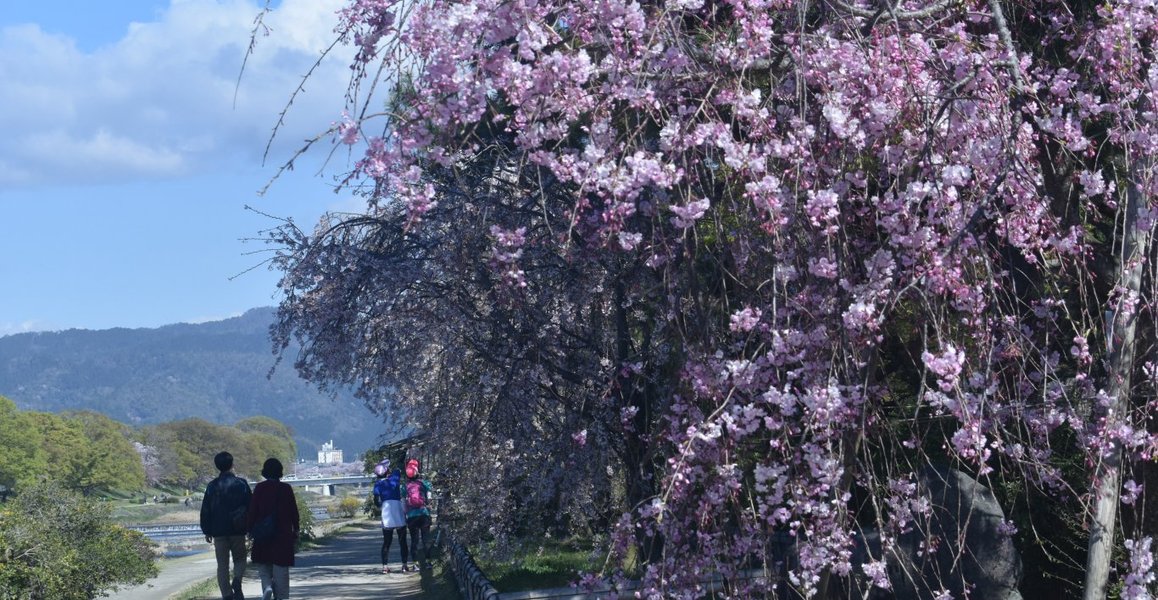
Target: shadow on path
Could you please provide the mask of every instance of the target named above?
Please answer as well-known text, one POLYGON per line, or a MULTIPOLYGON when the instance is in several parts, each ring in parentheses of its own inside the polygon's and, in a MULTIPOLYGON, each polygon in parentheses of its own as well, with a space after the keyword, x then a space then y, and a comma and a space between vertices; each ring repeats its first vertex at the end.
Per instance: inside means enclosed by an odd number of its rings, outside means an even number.
MULTIPOLYGON (((323 598, 331 600, 363 600, 389 597, 407 599, 423 598, 422 579, 427 574, 382 574, 379 555, 382 539, 381 529, 373 522, 359 522, 350 526, 336 538, 329 539, 325 545, 299 554, 296 558, 296 565, 290 569, 291 598, 323 598)), ((251 566, 247 573, 243 588, 246 598, 261 598, 261 591, 256 569, 251 566)), ((396 542, 391 549, 391 565, 398 566, 400 559, 396 542)))

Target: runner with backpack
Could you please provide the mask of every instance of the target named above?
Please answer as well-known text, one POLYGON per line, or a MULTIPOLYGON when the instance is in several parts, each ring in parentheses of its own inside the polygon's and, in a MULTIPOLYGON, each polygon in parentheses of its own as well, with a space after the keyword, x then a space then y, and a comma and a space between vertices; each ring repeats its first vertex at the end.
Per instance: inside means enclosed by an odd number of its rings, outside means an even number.
POLYGON ((429 535, 432 523, 429 507, 429 495, 432 487, 429 482, 420 478, 421 461, 412 458, 407 461, 405 469, 406 478, 402 489, 404 501, 406 508, 406 522, 409 529, 413 558, 419 563, 419 550, 422 550, 420 566, 421 570, 428 570, 432 568, 430 557, 429 535))
POLYGON ((405 573, 412 570, 408 563, 407 523, 402 502, 402 492, 403 486, 401 472, 397 469, 390 470, 390 461, 385 459, 374 467, 374 473, 377 478, 373 490, 374 503, 380 507, 383 538, 381 550, 382 574, 388 574, 392 572, 388 565, 388 556, 394 533, 398 533, 401 561, 401 572, 405 573))

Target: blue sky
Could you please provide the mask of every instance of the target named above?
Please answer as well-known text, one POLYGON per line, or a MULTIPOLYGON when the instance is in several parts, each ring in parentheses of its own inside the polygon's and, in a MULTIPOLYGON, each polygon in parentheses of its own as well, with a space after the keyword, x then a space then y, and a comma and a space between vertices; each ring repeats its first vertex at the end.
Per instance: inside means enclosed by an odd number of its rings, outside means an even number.
POLYGON ((263 197, 257 193, 304 140, 321 132, 341 115, 348 52, 341 52, 325 63, 293 108, 264 165, 261 157, 280 111, 303 75, 331 40, 340 0, 282 0, 266 18, 271 33, 261 37, 239 86, 235 85, 260 2, 256 0, 56 0, 40 3, 20 0, 0 5, 0 164, 0 334, 73 328, 145 327, 221 319, 277 301, 277 274, 261 265, 263 244, 243 241, 276 223, 244 206, 310 226, 326 210, 355 210, 359 204, 347 194, 335 195, 329 183, 346 165, 344 154, 331 160, 325 177, 316 175, 325 149, 276 182, 263 197))

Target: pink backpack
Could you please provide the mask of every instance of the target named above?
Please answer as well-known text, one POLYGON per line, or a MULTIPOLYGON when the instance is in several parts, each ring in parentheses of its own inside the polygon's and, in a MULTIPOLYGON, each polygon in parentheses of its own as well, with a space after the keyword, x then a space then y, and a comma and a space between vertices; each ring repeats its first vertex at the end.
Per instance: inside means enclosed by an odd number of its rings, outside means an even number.
POLYGON ((409 509, 416 509, 425 508, 426 502, 422 481, 418 480, 411 480, 406 483, 406 501, 409 509))

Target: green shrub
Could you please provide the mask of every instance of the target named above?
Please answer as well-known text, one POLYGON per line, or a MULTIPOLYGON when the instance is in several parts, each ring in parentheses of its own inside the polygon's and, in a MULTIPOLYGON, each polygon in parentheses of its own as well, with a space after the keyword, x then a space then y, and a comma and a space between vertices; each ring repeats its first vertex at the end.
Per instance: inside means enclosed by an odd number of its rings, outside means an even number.
POLYGON ((362 503, 361 509, 363 513, 372 518, 377 519, 381 518, 381 505, 374 501, 374 497, 372 493, 366 495, 362 503))
POLYGON ((330 508, 330 514, 342 518, 353 518, 359 511, 362 507, 362 501, 355 497, 351 496, 346 496, 340 500, 336 506, 330 508))
POLYGON ((40 482, 21 489, 19 495, 0 507, 0 600, 84 600, 100 596, 120 586, 140 584, 157 574, 153 545, 141 533, 123 528, 112 521, 108 503, 82 496, 52 483, 40 482))
POLYGON ((313 514, 304 497, 302 494, 295 494, 295 498, 299 514, 300 527, 299 532, 298 545, 315 537, 314 531, 315 521, 313 514))

